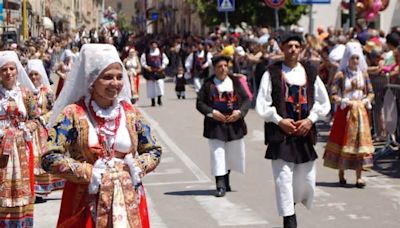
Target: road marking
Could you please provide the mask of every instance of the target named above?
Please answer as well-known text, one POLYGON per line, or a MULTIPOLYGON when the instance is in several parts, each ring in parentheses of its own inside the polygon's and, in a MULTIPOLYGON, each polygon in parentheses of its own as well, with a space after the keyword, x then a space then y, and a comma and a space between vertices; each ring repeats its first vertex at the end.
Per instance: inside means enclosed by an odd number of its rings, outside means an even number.
POLYGON ((331 194, 325 191, 322 188, 318 187, 317 187, 315 188, 314 197, 317 198, 330 197, 331 195, 331 194))
POLYGON ((150 221, 150 226, 153 228, 167 228, 167 226, 163 221, 156 211, 155 211, 153 202, 152 201, 147 191, 146 192, 146 198, 148 206, 148 209, 150 221))
POLYGON ((145 119, 149 122, 151 126, 157 133, 162 140, 177 157, 182 160, 182 161, 191 171, 196 177, 199 181, 204 182, 211 181, 207 175, 185 154, 173 141, 168 135, 161 127, 157 121, 156 121, 147 114, 143 109, 139 108, 138 108, 145 119))
POLYGON ((171 163, 175 162, 175 158, 173 157, 162 157, 162 162, 163 164, 167 163, 171 163))
POLYGON ((155 170, 152 172, 147 175, 149 176, 163 175, 178 174, 183 173, 182 169, 176 168, 172 169, 166 169, 162 171, 159 171, 155 170))
POLYGON ((348 214, 347 216, 351 219, 355 220, 359 220, 362 219, 367 220, 372 219, 368 216, 359 216, 355 214, 348 214))
POLYGON ((219 198, 211 196, 196 196, 195 199, 212 218, 217 222, 219 226, 237 226, 260 225, 264 225, 269 223, 267 221, 256 214, 253 210, 248 207, 244 205, 235 204, 229 201, 226 197, 222 198, 219 198))
POLYGON ((144 182, 144 185, 147 186, 159 186, 170 185, 187 184, 197 184, 208 183, 211 181, 207 180, 202 181, 196 180, 192 181, 178 181, 162 182, 154 182, 148 183, 144 182))

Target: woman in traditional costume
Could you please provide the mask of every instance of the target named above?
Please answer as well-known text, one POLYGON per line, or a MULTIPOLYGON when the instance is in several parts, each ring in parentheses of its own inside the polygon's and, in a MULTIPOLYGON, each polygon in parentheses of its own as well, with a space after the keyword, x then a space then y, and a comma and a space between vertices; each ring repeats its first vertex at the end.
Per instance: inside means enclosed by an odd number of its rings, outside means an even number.
POLYGON ((374 148, 372 141, 367 108, 371 109, 371 102, 374 97, 372 86, 367 71, 367 64, 362 52, 360 43, 352 41, 347 44, 343 58, 341 60, 339 70, 335 77, 332 89, 332 100, 336 103, 338 107, 325 151, 324 158, 324 165, 339 170, 339 180, 340 184, 346 184, 344 172, 348 168, 356 171, 356 187, 361 188, 365 187, 366 183, 362 178, 362 170, 372 167, 374 148))
POLYGON ((47 173, 41 168, 41 157, 46 151, 46 146, 48 135, 46 127, 49 119, 54 101, 54 94, 51 88, 42 60, 38 59, 28 60, 27 67, 27 71, 28 75, 36 89, 29 102, 30 105, 36 107, 30 114, 38 126, 37 130, 33 134, 33 144, 35 160, 34 175, 35 173, 35 184, 36 202, 42 202, 43 200, 42 196, 47 195, 53 191, 62 189, 64 185, 64 180, 47 173))
POLYGON ((50 121, 49 141, 47 147, 47 153, 42 158, 42 166, 46 171, 60 176, 66 179, 61 205, 61 209, 57 227, 124 227, 136 228, 149 227, 148 215, 143 186, 140 182, 144 175, 154 170, 161 160, 161 148, 152 134, 151 129, 141 115, 129 102, 131 97, 127 73, 114 46, 106 44, 84 44, 81 49, 80 58, 73 69, 60 96, 55 103, 50 121))
POLYGON ((141 68, 139 57, 138 58, 137 52, 134 47, 130 47, 128 54, 129 53, 128 57, 124 59, 124 63, 127 71, 130 83, 131 88, 132 100, 134 104, 139 98, 139 83, 141 68))
POLYGON ((59 77, 59 78, 56 91, 56 96, 58 97, 61 92, 62 88, 63 88, 64 84, 68 77, 72 68, 73 62, 73 57, 74 55, 72 51, 68 49, 66 49, 60 58, 60 62, 56 71, 56 73, 59 77))
POLYGON ((0 144, 0 227, 33 227, 34 180, 34 175, 33 170, 34 166, 32 136, 31 132, 35 131, 36 125, 34 121, 30 121, 29 115, 36 107, 28 105, 30 97, 34 88, 19 60, 17 54, 13 51, 1 51, 0 56, 0 144))

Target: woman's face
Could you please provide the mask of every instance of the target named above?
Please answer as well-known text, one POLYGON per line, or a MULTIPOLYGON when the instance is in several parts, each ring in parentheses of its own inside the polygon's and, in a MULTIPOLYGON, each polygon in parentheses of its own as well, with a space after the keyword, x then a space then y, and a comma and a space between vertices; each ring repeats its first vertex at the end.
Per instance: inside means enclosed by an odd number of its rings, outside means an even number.
POLYGON ((0 68, 0 73, 1 81, 4 87, 8 89, 12 89, 16 83, 17 75, 18 73, 16 65, 14 62, 8 62, 0 68))
POLYGON ((352 55, 349 60, 348 64, 350 68, 354 69, 358 67, 359 63, 359 55, 352 55))
POLYGON ((29 77, 36 88, 37 88, 42 84, 41 81, 41 75, 39 74, 40 73, 34 70, 31 70, 29 74, 29 77))
POLYGON ((121 65, 118 63, 114 63, 107 66, 95 81, 93 85, 93 92, 96 96, 93 97, 99 97, 103 99, 104 100, 110 101, 114 101, 118 96, 122 89, 123 85, 123 74, 121 65))

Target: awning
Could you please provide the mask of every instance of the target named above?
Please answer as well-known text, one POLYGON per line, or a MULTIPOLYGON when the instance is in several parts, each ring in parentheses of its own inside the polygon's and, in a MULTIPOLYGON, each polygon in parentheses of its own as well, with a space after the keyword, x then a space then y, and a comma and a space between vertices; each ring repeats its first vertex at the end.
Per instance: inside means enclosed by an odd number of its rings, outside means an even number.
POLYGON ((54 24, 52 20, 50 18, 46 17, 42 17, 42 24, 44 28, 52 31, 54 30, 54 24))

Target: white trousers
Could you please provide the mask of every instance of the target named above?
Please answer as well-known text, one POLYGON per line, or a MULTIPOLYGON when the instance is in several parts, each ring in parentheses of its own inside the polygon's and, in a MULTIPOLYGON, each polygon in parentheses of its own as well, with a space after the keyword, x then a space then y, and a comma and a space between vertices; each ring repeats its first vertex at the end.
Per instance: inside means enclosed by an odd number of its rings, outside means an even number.
POLYGON ((147 80, 146 82, 147 88, 147 94, 148 98, 156 98, 159 96, 163 96, 164 94, 164 79, 160 79, 155 81, 151 80, 147 80))
POLYGON ((277 160, 272 160, 272 166, 275 184, 276 198, 277 202, 278 212, 280 216, 289 216, 295 213, 294 207, 294 203, 301 203, 310 210, 314 196, 316 178, 315 161, 311 161, 306 163, 298 164, 287 162, 279 159, 277 160))
POLYGON ((242 139, 227 142, 216 139, 209 139, 209 146, 211 154, 210 156, 211 160, 211 172, 213 176, 222 176, 227 174, 228 170, 233 170, 239 172, 243 174, 245 173, 245 145, 243 137, 242 139))
POLYGON ((202 85, 202 80, 198 77, 194 77, 193 81, 194 85, 194 88, 196 92, 199 92, 202 85))

